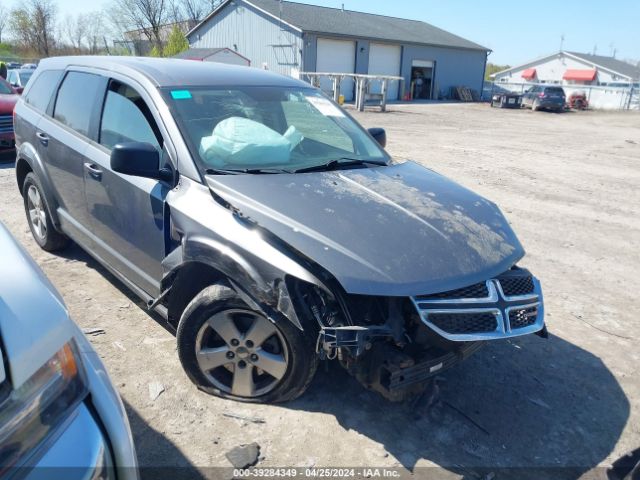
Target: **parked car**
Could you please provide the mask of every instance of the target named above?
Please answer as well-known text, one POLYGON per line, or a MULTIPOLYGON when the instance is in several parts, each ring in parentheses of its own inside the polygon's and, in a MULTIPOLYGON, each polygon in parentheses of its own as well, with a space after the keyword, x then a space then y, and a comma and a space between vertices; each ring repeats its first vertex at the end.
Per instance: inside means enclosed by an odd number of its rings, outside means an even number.
POLYGON ((386 135, 383 129, 364 130, 343 109, 307 83, 263 70, 188 60, 115 57, 60 57, 43 60, 16 108, 17 184, 25 199, 28 220, 37 243, 47 251, 59 250, 72 238, 177 329, 178 355, 188 376, 203 392, 253 403, 292 400, 308 387, 320 358, 336 359, 365 385, 396 401, 422 391, 431 377, 460 361, 488 341, 545 331, 540 283, 530 272, 517 266, 525 251, 496 205, 434 172, 412 162, 394 162, 384 150, 386 135), (32 191, 38 192, 38 215, 33 215, 32 191))
POLYGON ((19 96, 14 89, 8 82, 1 78, 0 79, 0 152, 4 149, 11 149, 15 147, 13 120, 13 111, 19 96))
POLYGON ((7 69, 18 69, 22 67, 22 66, 23 65, 18 62, 7 62, 6 65, 7 69))
POLYGON ((513 92, 500 92, 493 95, 492 96, 491 104, 490 102, 491 107, 508 108, 521 108, 521 103, 522 97, 520 94, 513 92))
POLYGON ((577 92, 573 92, 569 97, 567 103, 568 108, 578 110, 584 110, 588 109, 589 105, 587 94, 582 91, 577 92))
MULTIPOLYGON (((0 280, 0 356, 4 361, 0 363, 0 478, 12 478, 119 479, 138 479, 135 451, 128 420, 121 400, 111 383, 100 359, 80 330, 70 318, 62 299, 35 263, 10 234, 4 225, 0 223, 0 249, 3 258, 0 280)), ((30 214, 37 217, 41 213, 35 199, 30 214)), ((38 193, 34 188, 27 193, 33 199, 38 193)))
POLYGON ((17 92, 21 94, 29 81, 35 70, 22 67, 24 68, 12 70, 8 70, 7 77, 7 81, 14 87, 17 92))
POLYGON ((522 99, 522 106, 525 107, 530 108, 534 111, 542 109, 557 111, 564 111, 566 99, 565 93, 562 87, 538 85, 533 87, 523 94, 522 99))
POLYGON ((27 64, 23 64, 21 68, 26 69, 35 69, 37 68, 37 64, 31 63, 25 63, 27 64))

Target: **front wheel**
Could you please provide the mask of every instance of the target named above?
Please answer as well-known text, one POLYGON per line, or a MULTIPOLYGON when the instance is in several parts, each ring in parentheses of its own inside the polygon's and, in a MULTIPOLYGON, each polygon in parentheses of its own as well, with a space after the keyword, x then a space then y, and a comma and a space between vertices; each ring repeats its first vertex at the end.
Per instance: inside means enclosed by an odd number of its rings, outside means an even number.
POLYGON ((177 334, 179 358, 189 378, 203 391, 218 396, 246 402, 263 403, 274 403, 292 400, 304 392, 314 376, 318 361, 314 346, 317 335, 310 327, 303 332, 285 318, 275 324, 261 312, 257 312, 248 307, 230 287, 214 285, 203 290, 190 302, 180 319, 177 334))

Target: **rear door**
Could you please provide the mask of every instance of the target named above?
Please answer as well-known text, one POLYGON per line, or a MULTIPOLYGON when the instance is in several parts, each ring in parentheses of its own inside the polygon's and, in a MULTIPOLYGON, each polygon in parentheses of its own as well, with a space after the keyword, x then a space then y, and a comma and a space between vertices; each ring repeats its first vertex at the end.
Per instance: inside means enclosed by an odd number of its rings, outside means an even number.
POLYGON ((163 148, 164 140, 158 126, 158 120, 149 106, 153 104, 140 86, 111 79, 108 85, 97 131, 97 142, 93 142, 85 153, 87 160, 84 172, 85 191, 96 245, 96 252, 110 265, 151 296, 156 297, 159 293, 162 274, 161 263, 165 255, 165 198, 171 186, 158 180, 121 174, 110 170, 110 152, 116 144, 128 142, 143 142, 153 144, 165 159, 169 158, 163 148))
POLYGON ((62 81, 55 100, 52 117, 44 116, 37 125, 36 132, 39 152, 51 179, 53 192, 59 205, 58 213, 63 229, 76 240, 90 247, 90 221, 84 191, 84 156, 89 140, 89 134, 98 118, 99 101, 106 84, 106 79, 98 75, 79 71, 68 71, 62 81))

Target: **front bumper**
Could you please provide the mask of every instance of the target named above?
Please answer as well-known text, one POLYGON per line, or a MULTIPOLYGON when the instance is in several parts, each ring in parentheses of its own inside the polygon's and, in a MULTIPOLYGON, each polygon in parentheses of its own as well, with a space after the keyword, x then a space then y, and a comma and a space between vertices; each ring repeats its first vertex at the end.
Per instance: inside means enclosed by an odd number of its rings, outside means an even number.
POLYGON ((448 340, 462 342, 501 339, 530 334, 540 331, 544 328, 544 308, 542 290, 539 281, 526 270, 519 269, 508 272, 494 279, 462 289, 433 296, 418 296, 411 299, 423 323, 437 333, 448 340))
POLYGON ((88 480, 115 479, 115 472, 108 442, 104 436, 98 424, 85 404, 80 404, 63 425, 39 448, 42 452, 34 463, 27 462, 26 466, 19 468, 24 475, 17 475, 28 480, 47 480, 51 479, 80 480, 88 480))

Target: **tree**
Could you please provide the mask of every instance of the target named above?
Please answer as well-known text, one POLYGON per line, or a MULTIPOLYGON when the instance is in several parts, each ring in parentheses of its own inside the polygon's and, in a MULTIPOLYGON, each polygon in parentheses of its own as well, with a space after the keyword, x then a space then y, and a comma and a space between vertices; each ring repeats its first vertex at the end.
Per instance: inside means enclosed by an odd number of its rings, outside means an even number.
POLYGON ((7 25, 8 20, 9 16, 9 12, 6 7, 0 5, 0 44, 2 41, 2 35, 7 25))
POLYGON ((485 73, 485 80, 489 81, 490 80, 491 80, 490 76, 495 73, 511 68, 509 65, 499 65, 491 63, 487 63, 485 73))
POLYGON ((177 25, 174 25, 170 34, 166 45, 163 51, 163 56, 168 57, 172 57, 183 51, 187 50, 189 48, 189 44, 184 34, 177 25))
POLYGON ((78 14, 75 18, 72 14, 67 14, 62 25, 62 30, 63 36, 71 45, 76 52, 77 53, 81 53, 83 49, 83 45, 87 35, 88 19, 85 14, 78 14))
POLYGON ((42 56, 50 56, 53 52, 55 44, 55 31, 57 11, 56 7, 52 0, 28 0, 24 6, 14 9, 11 13, 9 21, 9 27, 13 34, 24 46, 42 56))
POLYGON ((116 23, 128 30, 139 30, 159 51, 162 47, 161 27, 168 22, 170 11, 169 0, 115 0, 115 7, 116 23))

